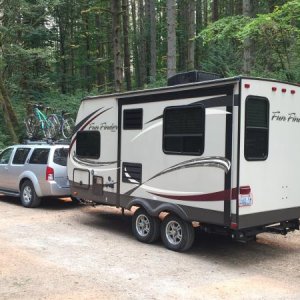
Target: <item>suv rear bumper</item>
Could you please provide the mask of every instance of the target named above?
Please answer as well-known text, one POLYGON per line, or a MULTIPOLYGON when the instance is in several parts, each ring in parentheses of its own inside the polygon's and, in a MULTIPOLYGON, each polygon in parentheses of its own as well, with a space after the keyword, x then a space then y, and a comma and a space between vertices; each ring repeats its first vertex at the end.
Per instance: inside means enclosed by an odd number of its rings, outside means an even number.
POLYGON ((39 195, 40 197, 47 196, 70 196, 71 194, 70 188, 68 187, 62 187, 58 185, 55 181, 50 181, 52 182, 46 182, 48 183, 41 186, 41 195, 39 195))

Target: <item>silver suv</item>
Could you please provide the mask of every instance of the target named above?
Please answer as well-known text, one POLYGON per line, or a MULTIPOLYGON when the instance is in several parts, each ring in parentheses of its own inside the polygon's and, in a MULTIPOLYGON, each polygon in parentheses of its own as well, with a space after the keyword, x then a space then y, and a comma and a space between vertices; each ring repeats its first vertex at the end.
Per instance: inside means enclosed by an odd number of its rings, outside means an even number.
POLYGON ((3 150, 0 154, 0 194, 20 197, 24 207, 36 207, 40 205, 41 201, 41 197, 50 196, 70 196, 69 182, 67 176, 67 158, 69 147, 68 145, 52 145, 46 143, 42 144, 28 144, 11 146, 3 150))

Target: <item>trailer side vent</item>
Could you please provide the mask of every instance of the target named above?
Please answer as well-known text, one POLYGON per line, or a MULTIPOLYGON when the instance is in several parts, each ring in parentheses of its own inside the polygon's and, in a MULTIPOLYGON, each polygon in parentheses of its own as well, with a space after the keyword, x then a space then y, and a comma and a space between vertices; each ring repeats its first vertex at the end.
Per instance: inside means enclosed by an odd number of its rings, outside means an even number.
POLYGON ((142 164, 138 163, 135 163, 123 162, 122 169, 122 181, 125 182, 134 184, 138 184, 141 183, 142 179, 142 164))
POLYGON ((135 130, 142 129, 143 127, 143 110, 141 109, 125 109, 123 113, 123 129, 126 130, 135 130))

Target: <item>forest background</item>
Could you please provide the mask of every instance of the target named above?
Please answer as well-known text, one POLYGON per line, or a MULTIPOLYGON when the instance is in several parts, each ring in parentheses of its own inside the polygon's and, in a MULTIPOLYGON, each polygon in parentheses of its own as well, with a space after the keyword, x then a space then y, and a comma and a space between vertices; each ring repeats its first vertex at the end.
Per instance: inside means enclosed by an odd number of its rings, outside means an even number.
POLYGON ((283 1, 279 0, 145 0, 0 0, 0 149, 6 145, 20 141, 24 136, 23 122, 29 103, 42 103, 53 107, 57 110, 67 109, 75 116, 81 99, 87 95, 92 95, 165 86, 168 78, 176 73, 197 69, 217 73, 225 77, 241 74, 255 76, 272 78, 296 83, 300 83, 300 0, 283 1))

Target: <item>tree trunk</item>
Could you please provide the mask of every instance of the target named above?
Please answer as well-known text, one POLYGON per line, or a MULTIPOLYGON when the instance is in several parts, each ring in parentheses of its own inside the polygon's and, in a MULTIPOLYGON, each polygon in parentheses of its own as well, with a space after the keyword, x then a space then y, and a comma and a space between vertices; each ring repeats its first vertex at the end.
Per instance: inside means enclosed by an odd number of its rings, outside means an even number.
POLYGON ((113 43, 114 63, 114 80, 115 84, 114 84, 116 92, 120 92, 122 90, 123 72, 122 60, 121 49, 120 40, 121 42, 120 32, 121 27, 120 29, 121 20, 120 22, 121 10, 121 4, 119 0, 112 0, 111 4, 112 18, 113 43))
POLYGON ((176 0, 167 0, 167 22, 168 40, 168 44, 167 63, 167 74, 168 78, 176 74, 176 0))
POLYGON ((123 27, 124 47, 124 69, 126 85, 127 90, 130 91, 132 88, 131 81, 130 62, 130 52, 129 43, 128 28, 129 24, 128 17, 128 0, 122 0, 123 21, 123 27))
POLYGON ((18 128, 18 123, 16 115, 13 109, 5 87, 3 81, 2 77, 0 77, 0 105, 2 109, 4 118, 6 125, 6 127, 11 137, 13 143, 18 143, 18 138, 16 132, 18 128))
POLYGON ((138 0, 138 8, 139 38, 139 55, 140 63, 139 61, 140 67, 140 75, 142 87, 146 83, 147 71, 147 58, 146 60, 147 55, 146 38, 145 17, 145 12, 144 1, 142 0, 138 0))
POLYGON ((192 70, 195 69, 195 35, 196 17, 195 13, 196 9, 196 4, 195 0, 190 0, 188 4, 188 44, 187 42, 188 47, 188 51, 187 66, 188 70, 192 70))
MULTIPOLYGON (((202 12, 203 8, 202 4, 202 0, 198 0, 197 2, 196 0, 196 35, 199 34, 202 29, 203 23, 203 17, 202 12)), ((201 43, 200 39, 197 39, 195 42, 195 67, 196 69, 200 69, 200 63, 201 47, 201 43)))
POLYGON ((157 65, 156 67, 157 60, 157 51, 156 46, 157 48, 156 41, 156 19, 155 4, 154 0, 149 0, 150 26, 150 82, 155 82, 156 80, 157 65))
POLYGON ((213 0, 212 5, 212 21, 214 22, 218 20, 219 18, 218 4, 218 0, 213 0))
POLYGON ((135 73, 136 83, 138 87, 141 87, 142 86, 141 82, 140 73, 140 64, 139 57, 138 44, 137 31, 136 12, 136 5, 135 0, 131 0, 132 17, 133 33, 133 39, 134 43, 133 48, 133 57, 135 73))
MULTIPOLYGON (((243 73, 247 75, 250 73, 251 69, 251 64, 252 58, 251 51, 252 43, 250 39, 248 38, 247 37, 244 41, 244 45, 243 62, 243 73)), ((252 1, 250 0, 243 0, 243 15, 247 17, 251 17, 252 9, 252 1)))

